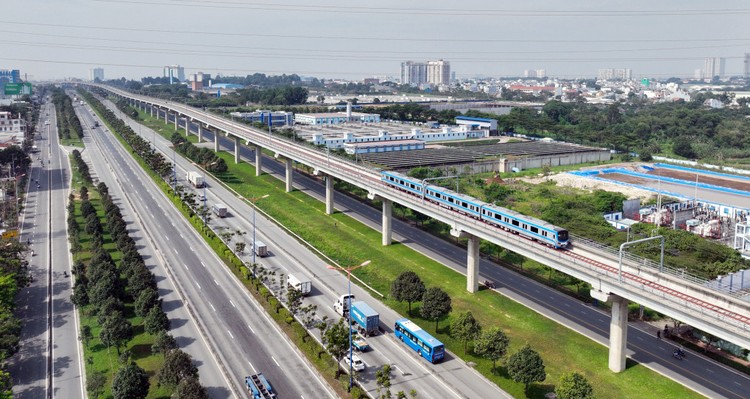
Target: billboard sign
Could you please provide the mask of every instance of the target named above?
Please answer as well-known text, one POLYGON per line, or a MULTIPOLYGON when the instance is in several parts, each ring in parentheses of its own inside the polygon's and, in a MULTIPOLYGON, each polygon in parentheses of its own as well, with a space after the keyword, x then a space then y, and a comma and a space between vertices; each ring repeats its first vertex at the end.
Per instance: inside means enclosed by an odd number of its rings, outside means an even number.
POLYGON ((3 91, 5 95, 17 95, 32 94, 32 87, 31 83, 24 82, 26 83, 5 83, 3 91))

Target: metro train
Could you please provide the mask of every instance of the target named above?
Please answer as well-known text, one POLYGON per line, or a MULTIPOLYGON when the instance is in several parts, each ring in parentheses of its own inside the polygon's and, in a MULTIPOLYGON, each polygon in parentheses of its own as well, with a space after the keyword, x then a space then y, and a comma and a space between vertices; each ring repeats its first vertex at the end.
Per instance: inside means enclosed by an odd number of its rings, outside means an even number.
POLYGON ((422 198, 454 211, 467 215, 491 225, 501 228, 558 249, 567 247, 569 240, 569 235, 566 229, 553 225, 545 221, 521 214, 511 210, 481 201, 472 197, 458 193, 442 187, 426 184, 421 180, 409 177, 400 173, 391 171, 381 171, 381 180, 388 185, 422 198))

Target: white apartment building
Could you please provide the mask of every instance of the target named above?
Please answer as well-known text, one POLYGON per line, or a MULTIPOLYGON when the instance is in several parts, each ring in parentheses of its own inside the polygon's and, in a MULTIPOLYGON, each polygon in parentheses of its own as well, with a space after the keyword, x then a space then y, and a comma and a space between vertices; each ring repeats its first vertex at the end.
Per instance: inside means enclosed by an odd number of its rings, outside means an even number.
POLYGON ((606 68, 604 69, 599 69, 597 77, 598 80, 632 80, 632 70, 628 68, 606 68))
POLYGON ((711 57, 705 59, 703 71, 704 72, 703 77, 705 79, 711 79, 716 76, 723 77, 725 74, 725 58, 715 57, 711 57))
POLYGON ((10 111, 0 111, 0 142, 6 142, 11 141, 16 144, 20 144, 23 142, 26 130, 26 121, 19 116, 18 118, 14 119, 10 111))
POLYGON ((427 61, 427 82, 432 84, 439 85, 450 85, 450 63, 441 59, 437 61, 427 61))

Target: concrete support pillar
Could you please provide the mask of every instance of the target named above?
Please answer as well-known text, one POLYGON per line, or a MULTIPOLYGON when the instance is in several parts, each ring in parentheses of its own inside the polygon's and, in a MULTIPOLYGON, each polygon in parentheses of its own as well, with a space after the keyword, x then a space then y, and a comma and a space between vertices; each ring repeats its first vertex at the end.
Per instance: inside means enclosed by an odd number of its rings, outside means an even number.
POLYGON ((627 332, 628 300, 610 293, 610 298, 612 302, 610 328, 609 366, 610 370, 616 373, 624 371, 626 367, 626 356, 627 332))
POLYGON ((214 134, 214 150, 215 152, 219 152, 219 130, 216 130, 214 134))
POLYGON ((154 115, 154 106, 152 105, 148 108, 150 108, 150 116, 153 117, 154 115))
POLYGON ((480 253, 480 238, 474 235, 468 235, 467 262, 467 291, 474 293, 478 291, 478 277, 480 253))
POLYGON ((382 245, 387 246, 391 244, 392 240, 392 201, 387 199, 382 199, 382 245))
POLYGON ((197 124, 198 136, 198 143, 202 143, 204 141, 203 138, 203 130, 202 125, 200 122, 197 124))
POLYGON ((179 114, 176 112, 175 111, 174 118, 174 123, 175 131, 177 131, 179 127, 178 123, 179 119, 179 114))
POLYGON ((256 176, 260 176, 262 173, 262 149, 263 148, 258 145, 256 145, 254 150, 255 154, 255 164, 256 176))
POLYGON ((291 192, 293 189, 293 160, 289 158, 288 157, 285 161, 286 181, 286 192, 291 192))
POLYGON ((168 119, 168 117, 169 113, 167 109, 165 109, 164 112, 164 116, 165 124, 169 122, 168 119))
POLYGON ((241 142, 239 137, 234 137, 234 152, 235 164, 238 164, 240 161, 240 144, 241 142))
POLYGON ((186 115, 185 120, 185 136, 188 137, 190 133, 190 120, 186 115))
POLYGON ((327 175, 325 176, 326 186, 326 202, 325 200, 326 208, 326 214, 334 214, 334 180, 333 176, 327 175))

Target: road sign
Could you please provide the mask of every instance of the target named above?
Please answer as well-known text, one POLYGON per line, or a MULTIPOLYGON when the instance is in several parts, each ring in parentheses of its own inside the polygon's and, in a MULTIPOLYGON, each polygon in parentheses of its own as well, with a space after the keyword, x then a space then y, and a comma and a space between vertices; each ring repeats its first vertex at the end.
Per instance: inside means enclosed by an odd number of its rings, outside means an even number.
POLYGON ((14 229, 10 229, 12 230, 7 230, 2 233, 2 238, 5 239, 16 237, 18 236, 18 230, 14 229))
POLYGON ((4 95, 13 95, 32 94, 32 84, 27 82, 22 83, 5 83, 4 88, 4 95))

